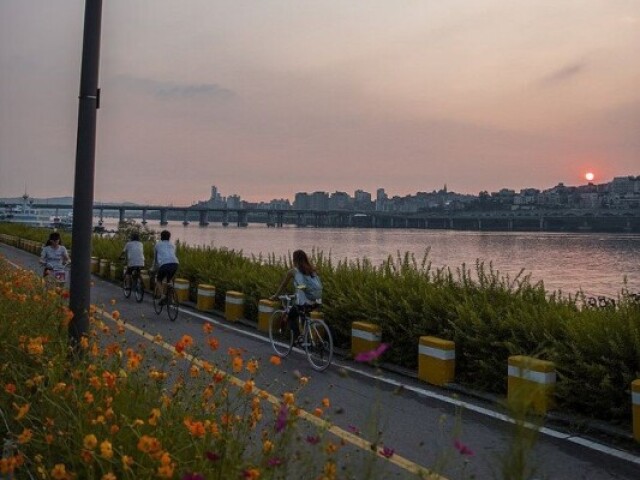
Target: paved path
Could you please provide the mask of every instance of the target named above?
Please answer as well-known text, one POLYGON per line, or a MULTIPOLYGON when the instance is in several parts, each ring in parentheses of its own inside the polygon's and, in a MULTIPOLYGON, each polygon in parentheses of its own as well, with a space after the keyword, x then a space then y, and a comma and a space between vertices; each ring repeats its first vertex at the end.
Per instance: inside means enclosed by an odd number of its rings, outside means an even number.
MULTIPOLYGON (((318 373, 311 370, 303 354, 299 351, 283 361, 280 366, 272 366, 268 360, 272 353, 267 337, 255 330, 238 323, 230 324, 218 316, 204 315, 189 308, 182 308, 177 322, 170 322, 165 311, 156 317, 148 294, 140 305, 133 298, 125 299, 119 286, 96 278, 91 301, 108 309, 117 309, 129 327, 128 333, 139 342, 149 342, 143 335, 161 334, 169 349, 184 333, 202 339, 202 322, 212 322, 221 345, 216 358, 225 355, 228 347, 244 348, 248 357, 259 359, 261 367, 256 384, 278 397, 282 392, 296 389, 300 374, 312 379, 297 400, 301 407, 312 412, 325 396, 330 398, 331 404, 325 415, 335 426, 334 432, 354 449, 367 449, 374 440, 393 449, 395 453, 386 467, 386 479, 411 477, 408 472, 419 467, 434 468, 448 479, 468 478, 469 473, 480 479, 502 478, 502 458, 513 458, 508 451, 516 446, 514 427, 494 405, 463 397, 445 389, 432 388, 411 378, 387 372, 381 372, 364 365, 338 359, 326 372, 318 373), (453 447, 454 438, 458 438, 476 453, 471 457, 462 457, 453 447)), ((537 471, 530 479, 640 479, 640 447, 628 444, 626 451, 546 426, 539 434, 530 458, 537 471)), ((0 253, 12 262, 27 268, 37 269, 37 257, 20 250, 0 244, 0 253)), ((213 362, 215 353, 203 348, 199 357, 213 362)))

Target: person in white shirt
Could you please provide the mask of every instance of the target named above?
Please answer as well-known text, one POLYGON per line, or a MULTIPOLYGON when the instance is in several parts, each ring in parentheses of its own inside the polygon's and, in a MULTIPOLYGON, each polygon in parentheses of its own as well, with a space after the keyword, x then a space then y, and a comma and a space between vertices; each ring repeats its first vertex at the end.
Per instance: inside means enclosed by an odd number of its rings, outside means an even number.
POLYGON ((156 292, 162 284, 162 297, 160 303, 162 304, 166 303, 166 284, 172 281, 178 269, 179 262, 175 252, 175 245, 170 242, 171 233, 167 230, 163 230, 160 235, 160 241, 155 244, 154 251, 154 261, 152 269, 157 268, 156 281, 156 292))
POLYGON ((145 262, 143 245, 140 239, 139 233, 133 232, 130 237, 130 241, 126 243, 120 257, 122 258, 126 257, 127 261, 127 268, 125 272, 125 280, 129 286, 131 284, 131 276, 134 270, 139 274, 141 269, 144 268, 145 262))
POLYGON ((45 245, 42 249, 39 263, 44 266, 43 278, 57 270, 62 270, 66 264, 70 263, 70 259, 66 248, 61 245, 61 238, 59 232, 52 232, 49 237, 45 245))

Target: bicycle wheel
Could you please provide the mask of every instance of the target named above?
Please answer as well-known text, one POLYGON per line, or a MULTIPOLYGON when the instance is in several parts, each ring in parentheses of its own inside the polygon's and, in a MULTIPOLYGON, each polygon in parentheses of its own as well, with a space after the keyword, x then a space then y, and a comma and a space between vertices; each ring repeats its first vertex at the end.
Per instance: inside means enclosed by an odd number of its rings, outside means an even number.
POLYGON ((158 290, 154 289, 153 294, 153 304, 155 313, 159 315, 162 312, 163 308, 163 304, 160 303, 161 298, 161 294, 158 290))
POLYGON ((130 297, 132 289, 131 286, 132 278, 130 277, 127 281, 127 279, 126 275, 123 279, 122 284, 123 292, 125 297, 128 298, 130 297))
POLYGON ((293 334, 288 321, 286 312, 282 310, 278 310, 273 312, 269 320, 269 337, 273 349, 278 356, 283 358, 289 355, 293 346, 293 334))
POLYGON ((144 286, 142 280, 138 275, 135 279, 134 284, 134 289, 136 301, 139 303, 143 301, 144 295, 144 286))
POLYGON ((333 355, 333 340, 329 329, 324 321, 317 319, 310 319, 307 328, 305 328, 305 335, 304 346, 308 361, 314 370, 318 371, 322 371, 329 367, 331 363, 333 355))
POLYGON ((176 290, 170 285, 167 290, 167 312, 169 317, 171 321, 175 321, 177 318, 179 310, 179 303, 176 290))

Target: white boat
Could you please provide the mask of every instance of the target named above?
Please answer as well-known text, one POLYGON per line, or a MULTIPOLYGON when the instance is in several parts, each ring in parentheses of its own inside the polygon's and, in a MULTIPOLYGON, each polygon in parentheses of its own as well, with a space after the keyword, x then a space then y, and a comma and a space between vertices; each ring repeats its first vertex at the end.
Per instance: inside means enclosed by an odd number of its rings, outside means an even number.
POLYGON ((0 221, 12 223, 16 223, 40 227, 49 227, 51 223, 50 216, 42 213, 32 207, 32 204, 29 200, 29 196, 25 193, 22 197, 23 201, 21 205, 6 206, 4 210, 0 214, 0 221))
POLYGON ((54 216, 51 220, 51 227, 53 228, 65 230, 71 230, 73 222, 73 216, 72 212, 62 216, 54 216))

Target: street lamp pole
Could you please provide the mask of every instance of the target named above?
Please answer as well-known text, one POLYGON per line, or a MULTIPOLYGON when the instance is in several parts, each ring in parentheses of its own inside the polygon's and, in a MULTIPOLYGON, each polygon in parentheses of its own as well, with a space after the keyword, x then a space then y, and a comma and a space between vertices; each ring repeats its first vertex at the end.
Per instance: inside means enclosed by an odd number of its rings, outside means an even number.
POLYGON ((74 313, 69 328, 69 336, 73 347, 77 348, 82 337, 88 333, 89 327, 90 288, 91 275, 90 267, 93 208, 95 159, 96 127, 97 110, 99 107, 99 92, 98 88, 102 0, 85 0, 84 30, 79 101, 77 141, 73 204, 72 251, 74 264, 71 271, 70 286, 70 309, 74 313))

